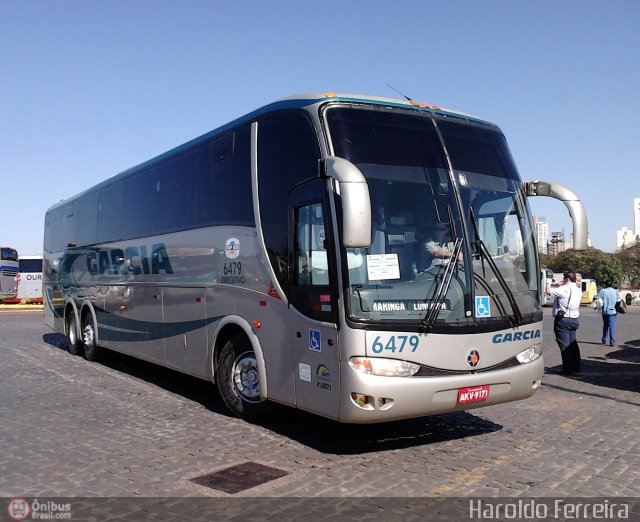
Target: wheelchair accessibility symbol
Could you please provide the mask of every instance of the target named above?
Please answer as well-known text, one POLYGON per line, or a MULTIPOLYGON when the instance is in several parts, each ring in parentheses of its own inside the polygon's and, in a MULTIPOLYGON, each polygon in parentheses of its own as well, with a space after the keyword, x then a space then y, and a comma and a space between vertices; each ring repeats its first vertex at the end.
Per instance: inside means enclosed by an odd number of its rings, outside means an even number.
POLYGON ((475 296, 475 312, 476 317, 490 317, 491 314, 490 309, 490 302, 488 296, 475 296))
POLYGON ((321 332, 313 329, 309 329, 309 349, 314 351, 321 352, 321 332))

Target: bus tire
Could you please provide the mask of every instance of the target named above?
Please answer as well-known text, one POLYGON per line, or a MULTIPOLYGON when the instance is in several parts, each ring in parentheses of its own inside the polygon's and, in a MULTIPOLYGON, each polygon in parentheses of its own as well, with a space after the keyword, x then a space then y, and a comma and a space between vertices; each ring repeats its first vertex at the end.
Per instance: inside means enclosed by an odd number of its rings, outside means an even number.
POLYGON ((216 380, 219 391, 228 409, 236 416, 249 420, 263 417, 268 411, 268 402, 260 398, 260 382, 255 354, 251 345, 247 338, 242 335, 236 335, 227 342, 222 349, 216 365, 216 380))
POLYGON ((96 326, 91 313, 87 311, 84 315, 82 322, 82 344, 85 358, 89 361, 97 361, 100 355, 100 349, 96 341, 96 332, 97 334, 96 326))
POLYGON ((72 310, 67 319, 67 323, 66 327, 67 333, 67 341, 69 353, 73 355, 79 355, 83 346, 82 340, 78 337, 78 331, 76 321, 76 315, 72 310))

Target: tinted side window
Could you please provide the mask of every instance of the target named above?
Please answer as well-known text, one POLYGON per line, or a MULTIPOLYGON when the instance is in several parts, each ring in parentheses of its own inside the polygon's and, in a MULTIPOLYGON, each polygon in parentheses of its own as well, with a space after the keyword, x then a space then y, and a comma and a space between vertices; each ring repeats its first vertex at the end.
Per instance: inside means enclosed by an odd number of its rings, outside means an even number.
POLYGON ((45 225, 44 248, 45 252, 56 252, 62 250, 62 207, 59 207, 51 211, 47 212, 45 219, 45 225))
POLYGON ((122 233, 123 190, 123 183, 119 182, 105 187, 99 191, 98 198, 98 219, 97 242, 107 242, 121 239, 122 233))
POLYGON ((329 226, 323 203, 323 183, 320 178, 297 187, 291 197, 290 256, 291 261, 289 295, 291 303, 300 311, 307 316, 318 320, 335 322, 337 309, 332 288, 333 258, 332 245, 326 236, 329 226))
POLYGON ((250 149, 250 128, 246 126, 226 134, 216 137, 208 144, 200 148, 198 155, 198 166, 196 196, 196 221, 199 225, 214 224, 224 224, 254 226, 251 180, 250 149))
POLYGON ((251 182, 250 127, 247 125, 197 147, 128 175, 125 179, 82 197, 75 202, 46 216, 45 248, 56 250, 70 242, 83 245, 149 236, 217 224, 254 226, 251 182))
POLYGON ((73 246, 77 243, 77 216, 75 212, 75 204, 72 202, 64 205, 62 219, 62 247, 73 246))
POLYGON ((153 222, 156 188, 155 169, 148 169, 129 177, 124 181, 125 191, 124 197, 125 215, 125 235, 127 239, 131 239, 152 234, 153 228, 153 222))
POLYGON ((154 216, 153 220, 154 231, 159 234, 188 228, 193 225, 194 219, 195 187, 194 177, 196 170, 196 155, 194 151, 189 151, 177 157, 164 162, 157 170, 154 216))
POLYGON ((246 126, 235 131, 233 157, 226 177, 220 180, 218 187, 221 198, 220 204, 224 221, 231 224, 250 226, 255 226, 251 181, 250 132, 250 127, 246 126))
POLYGON ((320 152, 315 131, 308 117, 302 112, 284 111, 266 116, 259 121, 258 136, 258 177, 261 219, 264 237, 271 263, 279 280, 284 283, 286 274, 287 244, 288 202, 292 188, 301 181, 317 177, 320 152))
POLYGON ((83 245, 92 244, 96 242, 97 217, 97 203, 98 197, 97 193, 90 193, 76 201, 77 219, 77 240, 78 244, 83 245))
POLYGON ((20 259, 19 264, 19 271, 22 273, 30 273, 35 272, 37 273, 42 272, 42 259, 20 259))

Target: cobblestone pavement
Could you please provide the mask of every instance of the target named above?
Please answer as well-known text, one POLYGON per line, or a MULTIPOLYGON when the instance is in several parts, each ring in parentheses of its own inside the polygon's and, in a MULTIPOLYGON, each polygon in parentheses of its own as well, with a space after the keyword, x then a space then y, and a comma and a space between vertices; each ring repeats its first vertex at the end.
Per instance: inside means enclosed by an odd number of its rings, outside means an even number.
MULTIPOLYGON (((279 409, 276 418, 262 424, 250 424, 229 415, 212 384, 114 353, 98 364, 68 354, 63 338, 44 327, 41 312, 0 312, 0 497, 119 496, 170 497, 420 497, 459 496, 528 497, 589 496, 640 497, 640 307, 629 307, 629 312, 618 320, 618 347, 600 345, 601 318, 597 312, 583 308, 578 338, 583 354, 583 372, 577 377, 547 374, 538 393, 532 399, 460 413, 446 414, 380 425, 353 426, 339 424, 288 408, 279 409), (232 495, 195 484, 189 479, 251 461, 285 471, 288 475, 232 495)), ((545 365, 550 369, 561 362, 553 337, 550 309, 545 310, 545 365)))

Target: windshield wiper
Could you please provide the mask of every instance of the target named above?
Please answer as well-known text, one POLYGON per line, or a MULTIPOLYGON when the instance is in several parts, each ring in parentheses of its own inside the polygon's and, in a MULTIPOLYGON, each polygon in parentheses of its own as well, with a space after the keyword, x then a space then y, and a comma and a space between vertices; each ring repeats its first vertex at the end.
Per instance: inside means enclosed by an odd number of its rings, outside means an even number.
POLYGON ((441 281, 430 301, 431 305, 426 315, 419 323, 419 330, 429 332, 432 328, 439 314, 441 307, 444 302, 450 286, 452 278, 457 266, 457 262, 462 248, 463 238, 457 238, 454 244, 454 247, 450 257, 449 257, 446 265, 441 265, 437 274, 434 280, 438 279, 443 266, 445 267, 444 273, 441 281))
MULTIPOLYGON (((491 269, 494 273, 510 304, 512 308, 514 316, 509 316, 514 326, 517 326, 523 323, 523 316, 512 291, 509 288, 504 277, 498 268, 483 242, 480 238, 474 211, 471 206, 469 212, 475 235, 475 250, 474 254, 480 257, 481 261, 486 261, 491 269)), ((499 303, 500 301, 496 293, 492 291, 496 303, 499 303)), ((491 290, 488 284, 484 283, 485 290, 491 290)), ((502 306, 501 313, 506 312, 502 306)), ((484 272, 484 263, 483 270, 484 272)))

